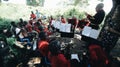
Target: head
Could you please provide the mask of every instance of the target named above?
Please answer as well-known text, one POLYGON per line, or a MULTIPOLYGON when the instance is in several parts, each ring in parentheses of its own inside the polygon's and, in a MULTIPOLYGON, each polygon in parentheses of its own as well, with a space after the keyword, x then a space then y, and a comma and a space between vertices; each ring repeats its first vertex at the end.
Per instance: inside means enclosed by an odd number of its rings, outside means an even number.
POLYGON ((103 9, 104 5, 103 3, 100 3, 96 6, 96 10, 97 12, 103 9))
POLYGON ((42 31, 39 33, 39 38, 42 40, 47 40, 47 36, 46 32, 42 31))
POLYGON ((55 40, 51 42, 50 41, 49 47, 49 51, 50 51, 52 55, 58 55, 60 52, 60 47, 61 49, 60 44, 60 42, 56 40, 55 40))
POLYGON ((14 28, 15 27, 17 26, 15 22, 13 21, 12 20, 11 24, 14 28))
POLYGON ((23 19, 21 18, 19 19, 21 23, 23 23, 23 19))
POLYGON ((31 11, 32 14, 35 14, 33 13, 35 12, 31 11))
POLYGON ((37 8, 36 11, 37 12, 38 12, 37 8))

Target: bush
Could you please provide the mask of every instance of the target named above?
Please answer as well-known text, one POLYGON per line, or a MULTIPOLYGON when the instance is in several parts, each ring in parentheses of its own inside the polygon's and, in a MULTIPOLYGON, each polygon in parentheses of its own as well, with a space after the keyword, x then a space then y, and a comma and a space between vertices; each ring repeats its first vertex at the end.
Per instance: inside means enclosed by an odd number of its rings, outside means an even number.
POLYGON ((10 21, 12 20, 6 19, 4 17, 4 19, 0 17, 0 31, 2 29, 6 29, 10 28, 10 21))
POLYGON ((71 8, 64 12, 63 14, 66 18, 70 18, 74 16, 75 17, 79 19, 83 19, 85 16, 84 12, 78 10, 80 9, 74 7, 72 8, 71 8))

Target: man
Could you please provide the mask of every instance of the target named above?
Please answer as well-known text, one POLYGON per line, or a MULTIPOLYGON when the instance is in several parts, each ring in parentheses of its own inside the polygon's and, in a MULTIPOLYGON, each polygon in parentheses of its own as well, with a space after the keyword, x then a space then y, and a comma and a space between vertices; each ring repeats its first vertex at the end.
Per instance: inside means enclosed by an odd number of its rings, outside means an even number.
POLYGON ((30 19, 34 19, 32 20, 36 19, 36 16, 33 11, 31 11, 30 18, 30 19))
POLYGON ((93 16, 92 16, 87 13, 86 12, 87 17, 90 21, 90 27, 94 28, 92 29, 97 29, 98 31, 99 27, 99 26, 102 22, 105 16, 105 11, 103 10, 104 4, 103 3, 99 3, 96 7, 96 11, 97 13, 93 16))
POLYGON ((48 61, 45 60, 49 60, 47 58, 49 50, 48 48, 49 42, 47 41, 47 37, 46 32, 42 31, 39 33, 39 36, 40 40, 38 42, 38 51, 39 49, 41 56, 42 54, 41 58, 42 56, 41 65, 45 67, 46 67, 50 65, 48 61))
POLYGON ((40 13, 36 8, 36 14, 35 12, 36 16, 36 20, 40 19, 40 13))

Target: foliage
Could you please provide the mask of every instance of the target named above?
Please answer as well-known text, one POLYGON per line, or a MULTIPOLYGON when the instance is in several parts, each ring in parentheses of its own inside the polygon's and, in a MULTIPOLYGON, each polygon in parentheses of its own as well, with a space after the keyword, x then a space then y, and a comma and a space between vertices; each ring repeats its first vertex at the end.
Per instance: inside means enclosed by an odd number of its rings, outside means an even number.
POLYGON ((25 0, 27 1, 27 5, 34 6, 44 6, 44 4, 45 0, 25 0))
POLYGON ((7 42, 10 46, 14 45, 16 40, 14 39, 16 38, 7 38, 7 42))
POLYGON ((80 6, 84 6, 88 5, 88 0, 74 0, 74 4, 75 6, 79 5, 80 6))
POLYGON ((10 20, 9 19, 1 18, 0 19, 0 29, 3 29, 10 28, 10 20))
POLYGON ((97 0, 103 2, 105 0, 97 0))
POLYGON ((66 10, 63 14, 66 18, 70 18, 74 16, 75 17, 79 19, 83 19, 85 16, 84 12, 80 11, 79 8, 77 8, 73 7, 73 8, 66 10))

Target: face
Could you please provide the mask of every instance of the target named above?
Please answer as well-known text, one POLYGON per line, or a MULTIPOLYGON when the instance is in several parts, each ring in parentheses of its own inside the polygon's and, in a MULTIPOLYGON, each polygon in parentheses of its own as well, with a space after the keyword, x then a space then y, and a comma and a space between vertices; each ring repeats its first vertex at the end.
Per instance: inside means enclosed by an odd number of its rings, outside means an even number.
POLYGON ((97 13, 100 9, 101 8, 96 7, 96 11, 97 13))

